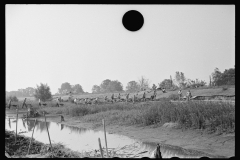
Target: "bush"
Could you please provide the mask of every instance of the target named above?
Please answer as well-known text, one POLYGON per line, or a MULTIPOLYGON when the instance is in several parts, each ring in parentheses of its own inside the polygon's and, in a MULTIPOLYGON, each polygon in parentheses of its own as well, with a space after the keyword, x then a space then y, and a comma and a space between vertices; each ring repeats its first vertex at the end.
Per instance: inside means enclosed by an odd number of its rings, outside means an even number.
POLYGON ((38 84, 36 90, 35 88, 35 92, 34 96, 37 100, 39 99, 45 102, 45 101, 50 100, 52 100, 52 96, 50 91, 50 87, 46 84, 42 84, 42 82, 39 87, 38 84))
POLYGON ((228 90, 228 87, 224 87, 223 86, 222 91, 228 90))
POLYGON ((180 97, 176 94, 171 94, 168 98, 171 100, 178 100, 179 98, 180 97))
POLYGON ((10 96, 6 98, 6 100, 7 104, 8 103, 10 99, 12 102, 18 102, 19 101, 16 96, 10 96))

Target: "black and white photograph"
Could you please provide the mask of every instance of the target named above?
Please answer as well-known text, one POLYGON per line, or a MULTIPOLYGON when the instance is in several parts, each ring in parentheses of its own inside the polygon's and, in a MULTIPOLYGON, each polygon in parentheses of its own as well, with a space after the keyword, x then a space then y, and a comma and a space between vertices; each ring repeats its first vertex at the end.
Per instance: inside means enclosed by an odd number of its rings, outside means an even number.
POLYGON ((12 158, 140 158, 203 158, 228 158, 235 157, 235 36, 235 4, 5 4, 5 157, 12 158))

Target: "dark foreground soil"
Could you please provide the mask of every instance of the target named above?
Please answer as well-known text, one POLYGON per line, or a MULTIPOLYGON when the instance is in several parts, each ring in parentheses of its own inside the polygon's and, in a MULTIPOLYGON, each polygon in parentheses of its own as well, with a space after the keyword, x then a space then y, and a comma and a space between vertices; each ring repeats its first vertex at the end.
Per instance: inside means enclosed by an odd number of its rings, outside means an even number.
POLYGON ((15 144, 15 133, 12 131, 5 131, 5 150, 11 158, 79 158, 81 157, 80 153, 71 151, 70 150, 63 147, 62 145, 58 144, 54 144, 52 150, 50 146, 37 141, 33 140, 30 148, 29 155, 27 155, 28 149, 30 142, 30 138, 20 135, 17 136, 17 140, 15 144))

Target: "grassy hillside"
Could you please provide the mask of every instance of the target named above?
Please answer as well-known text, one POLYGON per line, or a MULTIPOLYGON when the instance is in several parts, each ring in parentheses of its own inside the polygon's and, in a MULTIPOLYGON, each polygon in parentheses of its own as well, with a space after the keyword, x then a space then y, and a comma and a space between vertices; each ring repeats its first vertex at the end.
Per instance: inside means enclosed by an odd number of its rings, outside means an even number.
MULTIPOLYGON (((223 87, 215 88, 206 88, 190 89, 192 96, 203 96, 220 95, 235 95, 235 86, 232 86, 227 89, 228 90, 223 90, 223 87)), ((113 94, 111 93, 108 93, 104 94, 95 94, 77 95, 73 95, 74 98, 87 98, 100 97, 104 98, 106 95, 108 98, 113 94)), ((177 94, 178 92, 178 90, 172 91, 167 90, 167 93, 163 93, 162 91, 157 91, 157 97, 155 98, 161 98, 166 97, 166 98, 173 94, 177 94)), ((146 96, 147 98, 151 96, 153 93, 154 92, 147 93, 149 92, 146 92, 146 96)), ((138 97, 140 97, 143 95, 144 91, 142 91, 138 93, 138 97)), ((185 96, 188 90, 182 90, 183 95, 185 96)), ((61 98, 66 99, 70 96, 66 95, 65 96, 61 96, 61 98)), ((129 97, 132 98, 135 93, 130 93, 129 97)), ((126 98, 125 97, 126 93, 121 93, 122 97, 126 98)), ((115 96, 119 95, 117 94, 119 93, 114 93, 115 96)), ((56 97, 55 95, 54 97, 56 97)))

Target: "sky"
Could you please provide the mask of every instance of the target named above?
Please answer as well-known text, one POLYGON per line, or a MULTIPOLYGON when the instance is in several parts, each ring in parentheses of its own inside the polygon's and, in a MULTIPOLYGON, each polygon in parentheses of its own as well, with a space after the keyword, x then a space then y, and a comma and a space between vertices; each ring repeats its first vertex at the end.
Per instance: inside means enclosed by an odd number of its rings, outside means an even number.
POLYGON ((176 71, 183 72, 186 78, 204 80, 208 83, 209 77, 216 67, 222 72, 226 69, 233 68, 235 64, 235 5, 22 5, 6 4, 5 9, 6 83, 6 91, 14 91, 31 87, 35 88, 42 83, 46 84, 50 87, 52 94, 56 94, 62 83, 69 82, 71 85, 80 84, 85 92, 91 93, 92 85, 100 85, 104 79, 117 80, 122 83, 124 89, 126 89, 127 83, 131 81, 137 81, 142 76, 150 80, 150 85, 160 83, 165 79, 174 78, 176 71), (122 23, 122 17, 128 10, 137 10, 144 16, 144 23, 142 28, 136 32, 132 32, 125 29, 122 23))

